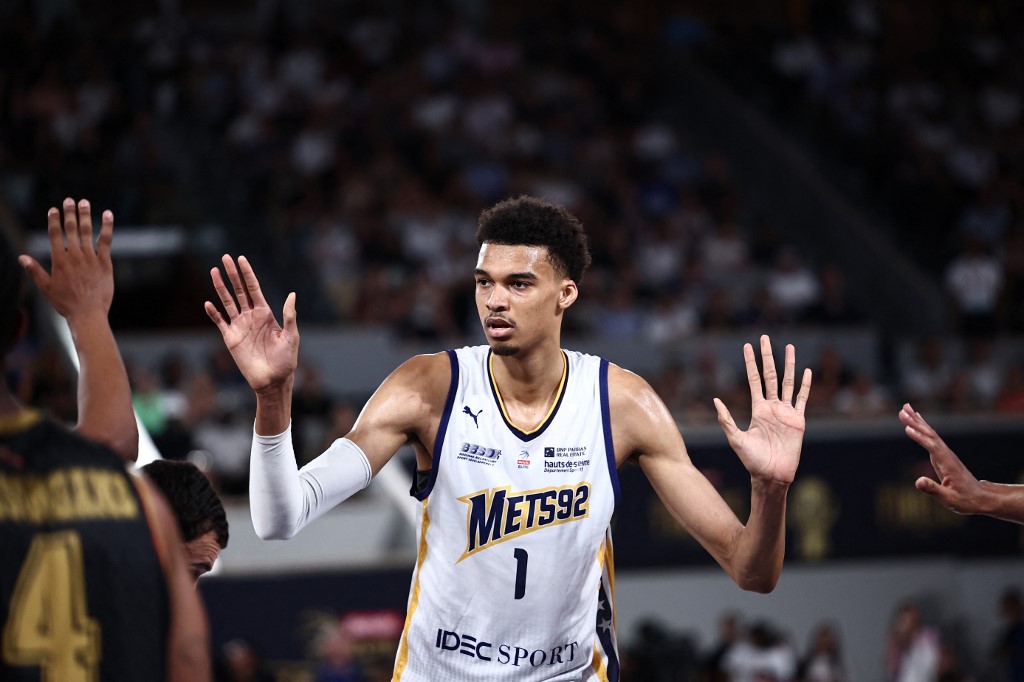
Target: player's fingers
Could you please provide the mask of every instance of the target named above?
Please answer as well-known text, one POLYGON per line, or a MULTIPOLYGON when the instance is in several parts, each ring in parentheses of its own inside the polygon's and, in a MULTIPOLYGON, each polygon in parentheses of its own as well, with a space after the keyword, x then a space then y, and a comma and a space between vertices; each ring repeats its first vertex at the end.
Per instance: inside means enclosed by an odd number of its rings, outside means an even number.
POLYGON ((238 266, 240 270, 247 293, 254 306, 267 305, 266 301, 263 295, 258 281, 254 271, 251 265, 246 257, 240 256, 238 259, 238 266))
POLYGON ((204 309, 208 316, 215 324, 223 336, 227 332, 229 325, 215 305, 209 301, 204 301, 204 309))
POLYGON ((225 284, 222 276, 218 268, 212 268, 210 274, 216 292, 229 319, 233 320, 238 316, 239 312, 233 297, 225 284))
POLYGON ((81 243, 78 226, 77 208, 75 202, 72 198, 69 197, 64 200, 63 206, 64 216, 64 235, 68 251, 73 252, 81 248, 81 243))
POLYGON ((905 425, 905 433, 913 440, 923 447, 927 447, 926 438, 923 434, 911 425, 905 425))
POLYGON ((296 296, 296 292, 290 292, 286 298, 283 309, 283 328, 288 334, 292 335, 297 334, 297 321, 296 296))
POLYGON ((50 244, 51 260, 59 258, 65 251, 65 245, 61 223, 61 211, 55 207, 51 207, 48 211, 47 216, 47 231, 50 244))
POLYGON ((114 217, 112 211, 106 210, 102 212, 101 224, 101 228, 97 242, 97 253, 104 257, 109 257, 112 244, 112 237, 114 225, 114 217))
POLYGON ((84 252, 89 253, 93 251, 93 228, 90 202, 87 199, 83 199, 78 202, 78 232, 81 246, 84 252))
POLYGON ((938 495, 940 487, 936 481, 927 477, 919 477, 915 482, 915 487, 920 491, 934 497, 938 495))
POLYGON ((802 375, 801 386, 797 395, 795 407, 798 412, 803 416, 808 400, 812 382, 812 370, 809 368, 805 368, 802 375))
POLYGON ((782 384, 782 393, 781 400, 787 404, 792 404, 795 382, 795 347, 791 344, 787 344, 785 348, 784 373, 782 384))
POLYGON ((33 258, 27 255, 21 255, 18 259, 19 264, 24 268, 40 291, 44 292, 48 289, 50 281, 50 276, 40 264, 33 258))
POLYGON ((251 309, 251 302, 246 291, 237 267, 234 261, 229 255, 225 254, 221 259, 230 282, 233 287, 239 310, 243 312, 251 309))
POLYGON ((752 345, 748 343, 743 345, 743 350, 745 369, 751 393, 752 402, 756 404, 764 399, 762 389, 760 375, 757 366, 752 345))
POLYGON ((775 399, 779 398, 777 373, 769 337, 763 334, 760 338, 760 347, 762 358, 762 365, 765 388, 765 397, 768 399, 775 399))
POLYGON ((732 445, 741 432, 737 426, 730 412, 722 400, 716 397, 713 401, 716 409, 718 421, 726 435, 728 441, 732 445))

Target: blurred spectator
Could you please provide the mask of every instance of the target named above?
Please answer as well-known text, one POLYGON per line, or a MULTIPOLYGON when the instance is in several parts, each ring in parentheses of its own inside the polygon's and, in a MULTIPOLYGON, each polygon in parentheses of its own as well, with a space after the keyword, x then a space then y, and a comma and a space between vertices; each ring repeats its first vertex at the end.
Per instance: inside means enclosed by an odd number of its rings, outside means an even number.
POLYGON ((895 611, 889 633, 885 657, 885 679, 889 682, 921 682, 936 681, 938 677, 940 656, 940 640, 937 631, 923 624, 919 607, 914 602, 904 602, 895 611))
POLYGON ((945 274, 946 287, 953 303, 955 319, 958 330, 967 337, 989 337, 997 331, 997 306, 1003 281, 1002 269, 998 260, 988 252, 983 242, 975 236, 965 238, 964 248, 949 265, 945 274))
POLYGON ((861 311, 857 309, 847 297, 845 276, 838 266, 832 264, 824 267, 819 271, 820 299, 806 310, 804 321, 815 324, 833 326, 861 324, 865 321, 865 317, 861 311))
POLYGON ((793 679, 796 673, 797 665, 796 655, 791 645, 767 623, 761 622, 751 625, 746 637, 733 646, 724 658, 723 667, 728 673, 730 682, 765 682, 769 680, 777 682, 786 682, 793 679))
POLYGON ((1001 390, 996 399, 995 408, 998 413, 1024 413, 1024 364, 1018 362, 1013 364, 1007 369, 1001 390))
POLYGON ((1017 588, 1008 588, 1003 593, 999 602, 999 610, 1004 623, 992 648, 993 663, 998 669, 993 671, 999 679, 1008 682, 1024 682, 1024 603, 1017 588))
POLYGON ((878 417, 890 414, 896 409, 886 389, 877 383, 872 375, 864 370, 856 373, 853 380, 849 385, 839 389, 836 393, 834 399, 834 408, 838 415, 855 418, 863 418, 878 417))
POLYGON ((937 338, 929 338, 918 342, 916 358, 908 361, 901 369, 901 381, 907 400, 919 408, 942 408, 945 404, 953 377, 952 367, 946 356, 946 352, 941 340, 937 338))
POLYGON ((970 402, 977 409, 987 409, 991 408, 1000 392, 1006 369, 1002 364, 996 361, 993 355, 991 338, 975 338, 967 341, 967 357, 964 369, 970 386, 970 402))
POLYGON ((292 401, 292 435, 297 462, 305 463, 323 451, 322 444, 328 429, 333 405, 333 400, 324 387, 321 378, 322 370, 311 364, 303 362, 297 370, 297 379, 292 401))
POLYGON ((814 631, 808 651, 800 663, 796 678, 802 682, 846 682, 847 677, 840 649, 838 633, 833 625, 823 624, 814 631))
POLYGON ((694 647, 688 638, 674 635, 662 624, 653 620, 644 620, 637 625, 634 636, 630 644, 624 651, 624 660, 623 679, 645 680, 651 682, 685 682, 692 679, 696 664, 694 647))
POLYGON ((837 348, 833 345, 827 345, 821 349, 819 356, 812 366, 813 372, 814 389, 809 397, 807 409, 810 414, 829 414, 835 409, 837 396, 843 391, 848 389, 853 380, 854 374, 837 348))
POLYGON ((336 620, 322 626, 313 643, 313 648, 317 661, 312 682, 369 682, 354 654, 352 635, 342 620, 336 620))
POLYGON ((803 264, 795 248, 788 246, 780 249, 774 267, 768 274, 767 287, 772 297, 784 311, 787 320, 796 321, 805 315, 806 311, 819 302, 820 296, 819 282, 811 270, 803 264))
POLYGON ((717 639, 710 650, 703 656, 700 668, 704 679, 708 682, 726 682, 730 677, 725 667, 725 663, 731 651, 738 646, 744 635, 740 618, 738 614, 730 612, 719 617, 717 639))
POLYGON ((222 647, 215 666, 215 682, 274 682, 275 678, 267 667, 255 646, 245 638, 235 638, 225 643, 222 647))

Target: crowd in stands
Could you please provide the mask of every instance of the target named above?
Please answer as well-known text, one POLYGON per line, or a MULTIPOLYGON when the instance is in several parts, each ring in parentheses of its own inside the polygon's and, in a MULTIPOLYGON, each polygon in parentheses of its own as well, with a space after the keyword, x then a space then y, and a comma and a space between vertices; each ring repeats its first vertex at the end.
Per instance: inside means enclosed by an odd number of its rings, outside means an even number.
MULTIPOLYGON (((642 621, 634 630, 623 655, 623 678, 660 682, 846 682, 855 679, 850 661, 843 652, 841 623, 824 620, 812 631, 805 646, 801 646, 770 621, 745 619, 740 613, 728 612, 720 615, 715 640, 702 648, 687 634, 675 633, 658 621, 642 621)), ((997 604, 1000 623, 993 622, 994 640, 982 643, 983 651, 972 651, 962 628, 935 616, 926 600, 908 599, 896 606, 891 616, 883 656, 871 666, 872 678, 893 682, 929 681, 940 682, 969 682, 973 680, 1024 680, 1024 604, 1016 587, 1007 587, 997 604)))
MULTIPOLYGON (((837 332, 873 322, 847 296, 851 284, 834 262, 810 262, 769 214, 749 206, 724 154, 700 149, 672 115, 671 66, 660 57, 666 43, 695 45, 731 78, 760 80, 773 105, 863 176, 864 187, 901 227, 909 247, 927 264, 945 269, 959 335, 901 345, 897 363, 869 372, 830 346, 806 361, 816 370, 810 413, 846 417, 890 416, 905 398, 935 410, 1020 412, 1024 407, 1024 360, 998 344, 997 331, 1021 331, 1021 201, 1012 142, 1020 136, 1020 62, 1001 3, 995 15, 947 2, 923 24, 907 18, 911 0, 885 5, 853 0, 834 5, 788 3, 778 11, 725 17, 610 3, 567 3, 562 9, 493 3, 486 19, 431 3, 401 3, 390 9, 355 3, 265 3, 239 14, 230 2, 179 10, 129 6, 116 13, 86 12, 75 4, 11 3, 0 9, 0 64, 19 66, 0 70, 0 202, 5 220, 37 231, 47 207, 69 193, 115 211, 119 226, 184 225, 196 272, 208 270, 221 250, 250 255, 269 293, 297 290, 302 324, 384 325, 398 337, 449 345, 477 333, 471 283, 476 215, 502 197, 527 192, 564 203, 586 224, 595 258, 580 301, 567 318, 567 333, 647 341, 660 352, 709 334, 801 327, 837 332), (953 20, 966 27, 954 50, 938 49, 953 20)), ((130 358, 137 408, 151 434, 171 458, 199 449, 218 453, 226 478, 243 477, 251 403, 230 360, 215 354, 202 366, 175 358, 130 358)), ((713 394, 736 406, 746 402, 742 371, 705 353, 689 364, 668 360, 661 375, 649 377, 682 422, 711 423, 713 394)), ((59 351, 46 341, 22 348, 9 372, 26 396, 71 420, 75 403, 59 351)), ((351 396, 330 396, 310 367, 295 394, 303 458, 352 421, 351 396)), ((208 326, 200 307, 209 294, 179 284, 175 300, 194 298, 195 324, 208 326)))
POLYGON ((759 12, 731 12, 719 18, 712 62, 744 93, 772 113, 780 126, 815 149, 823 167, 831 167, 838 182, 888 226, 894 239, 912 257, 945 284, 959 332, 981 336, 1024 329, 1024 196, 1019 179, 1022 166, 1020 143, 1024 122, 1024 55, 1021 38, 1024 10, 1019 3, 990 0, 978 3, 848 0, 834 3, 763 3, 773 9, 759 12))

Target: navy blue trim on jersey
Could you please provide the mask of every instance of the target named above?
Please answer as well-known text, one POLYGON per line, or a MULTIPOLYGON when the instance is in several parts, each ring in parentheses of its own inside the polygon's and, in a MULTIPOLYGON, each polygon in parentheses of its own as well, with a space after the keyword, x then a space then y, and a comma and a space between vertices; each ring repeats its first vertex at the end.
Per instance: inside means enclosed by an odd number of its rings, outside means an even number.
POLYGON ((598 597, 598 606, 596 628, 596 633, 602 649, 608 658, 607 669, 607 678, 609 682, 618 682, 620 673, 616 647, 612 635, 614 623, 612 604, 608 597, 603 578, 600 582, 598 597), (602 629, 602 621, 610 626, 602 629))
POLYGON ((569 385, 570 364, 564 351, 562 351, 565 370, 565 378, 560 392, 553 407, 544 422, 535 430, 529 433, 524 432, 511 423, 506 415, 490 369, 491 358, 493 351, 489 350, 485 360, 485 371, 494 401, 505 424, 521 441, 528 442, 540 436, 554 420, 569 385))
POLYGON ((617 508, 620 498, 620 485, 618 477, 611 426, 611 418, 609 406, 608 376, 609 364, 608 360, 602 358, 600 363, 599 376, 600 398, 605 446, 611 484, 614 492, 614 501, 617 508))
POLYGON ((421 501, 425 500, 431 491, 436 479, 440 465, 440 460, 445 437, 459 383, 459 361, 455 350, 450 349, 446 351, 449 359, 451 370, 450 384, 444 408, 435 437, 429 481, 422 489, 415 489, 411 492, 415 498, 421 501))

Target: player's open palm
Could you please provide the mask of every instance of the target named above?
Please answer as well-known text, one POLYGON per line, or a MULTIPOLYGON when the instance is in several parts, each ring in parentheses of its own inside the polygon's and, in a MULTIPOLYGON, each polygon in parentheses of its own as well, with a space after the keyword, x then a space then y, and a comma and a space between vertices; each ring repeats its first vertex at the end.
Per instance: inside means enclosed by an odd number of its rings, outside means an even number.
POLYGON ((769 337, 765 335, 760 338, 760 344, 764 374, 764 390, 751 344, 745 344, 743 349, 746 371, 752 398, 752 414, 750 424, 746 432, 738 428, 728 409, 720 399, 715 398, 718 419, 732 448, 738 455, 753 478, 788 483, 793 482, 799 461, 805 427, 804 414, 811 384, 811 369, 804 370, 799 391, 794 402, 795 374, 795 351, 792 345, 786 345, 784 373, 780 398, 778 378, 769 337))
POLYGON ((226 285, 218 267, 211 270, 211 278, 227 317, 210 301, 206 301, 204 306, 208 315, 221 332, 225 344, 243 375, 255 392, 281 385, 293 375, 298 362, 299 336, 296 321, 295 294, 291 292, 286 299, 283 309, 284 326, 279 325, 264 297, 252 267, 244 256, 239 257, 237 266, 228 254, 221 258, 232 289, 226 285))

